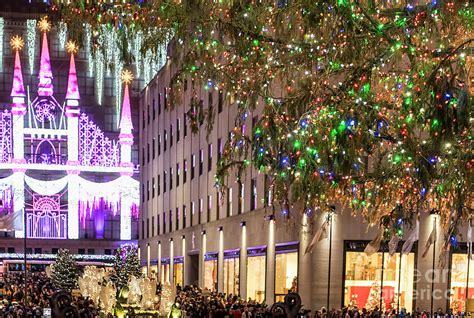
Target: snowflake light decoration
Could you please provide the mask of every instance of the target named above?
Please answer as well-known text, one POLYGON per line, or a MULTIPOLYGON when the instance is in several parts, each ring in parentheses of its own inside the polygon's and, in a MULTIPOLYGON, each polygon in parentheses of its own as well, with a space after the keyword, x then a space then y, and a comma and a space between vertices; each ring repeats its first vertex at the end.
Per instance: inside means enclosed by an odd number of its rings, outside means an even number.
POLYGON ((45 99, 43 100, 38 101, 38 102, 35 106, 35 116, 38 121, 43 123, 44 122, 48 122, 53 121, 55 117, 54 112, 55 106, 49 101, 45 99))

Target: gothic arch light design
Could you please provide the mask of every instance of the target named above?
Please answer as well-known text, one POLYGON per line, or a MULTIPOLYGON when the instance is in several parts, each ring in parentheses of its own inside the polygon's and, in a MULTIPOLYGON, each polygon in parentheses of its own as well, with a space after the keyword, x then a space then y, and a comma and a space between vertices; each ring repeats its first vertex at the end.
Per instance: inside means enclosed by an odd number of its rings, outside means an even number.
MULTIPOLYGON (((17 45, 13 48, 15 52, 15 63, 13 81, 11 109, 0 113, 0 171, 4 175, 10 172, 9 176, 0 180, 0 195, 6 207, 0 213, 16 213, 19 217, 15 217, 15 237, 24 237, 25 233, 30 237, 53 239, 78 239, 85 213, 89 213, 89 217, 94 217, 94 206, 99 202, 106 202, 106 213, 111 213, 120 218, 120 240, 131 240, 132 217, 137 217, 139 201, 139 182, 133 178, 135 168, 131 160, 131 150, 133 140, 128 83, 125 83, 122 108, 120 114, 120 131, 116 139, 110 138, 85 114, 80 111, 80 97, 74 57, 74 51, 70 51, 70 61, 66 95, 63 102, 59 102, 54 95, 47 29, 43 29, 37 95, 31 103, 26 98, 19 52, 22 46, 17 45), (64 176, 55 180, 41 180, 36 177, 40 171, 54 171, 64 176), (28 142, 31 154, 25 154, 25 149, 28 142), (102 176, 97 179, 105 182, 95 182, 93 176, 102 176), (22 227, 26 214, 27 228, 22 227)), ((104 222, 103 215, 97 215, 98 223, 104 222)))

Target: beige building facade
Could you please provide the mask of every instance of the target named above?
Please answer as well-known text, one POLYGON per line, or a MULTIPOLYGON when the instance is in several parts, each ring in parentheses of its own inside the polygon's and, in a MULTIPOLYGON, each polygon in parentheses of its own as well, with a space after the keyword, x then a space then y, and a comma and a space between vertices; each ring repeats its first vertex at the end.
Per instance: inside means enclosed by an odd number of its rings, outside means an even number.
MULTIPOLYGON (((307 215, 295 207, 287 214, 282 214, 279 207, 266 205, 271 194, 265 184, 265 175, 249 168, 240 185, 231 174, 227 182, 229 189, 221 198, 215 186, 216 166, 225 143, 235 127, 236 107, 221 91, 188 81, 179 102, 167 108, 170 81, 176 67, 169 61, 142 92, 140 99, 140 132, 139 142, 141 182, 140 255, 144 271, 164 282, 181 285, 196 284, 204 288, 264 301, 268 304, 281 300, 288 291, 295 290, 301 295, 304 306, 313 310, 328 306, 336 308, 349 305, 372 308, 376 306, 389 310, 405 308, 411 312, 417 308, 424 310, 453 308, 462 311, 464 299, 474 297, 474 261, 467 258, 467 244, 459 239, 458 248, 446 254, 446 268, 440 268, 439 257, 444 237, 437 216, 424 212, 420 221, 419 240, 408 255, 401 255, 401 241, 396 254, 389 256, 387 245, 371 256, 364 253, 364 247, 377 235, 377 229, 368 225, 360 218, 352 217, 350 211, 336 207, 328 234, 328 238, 317 243, 311 253, 305 254, 305 249, 317 231, 325 221, 329 211, 315 211, 307 215), (216 114, 213 130, 207 136, 206 123, 201 124, 197 133, 193 134, 185 114, 190 110, 193 95, 207 110, 211 104, 216 114), (426 243, 436 223, 438 239, 435 245, 430 247, 426 256, 422 256, 426 243)), ((259 113, 244 113, 244 125, 240 128, 250 135, 259 113)), ((467 226, 460 230, 466 239, 467 226)), ((405 240, 412 230, 406 229, 405 240)))

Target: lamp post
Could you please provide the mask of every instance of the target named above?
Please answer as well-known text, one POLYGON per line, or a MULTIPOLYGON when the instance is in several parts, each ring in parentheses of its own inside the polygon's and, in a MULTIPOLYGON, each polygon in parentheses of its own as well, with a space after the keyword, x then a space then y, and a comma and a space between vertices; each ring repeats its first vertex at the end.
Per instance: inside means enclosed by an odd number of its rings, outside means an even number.
POLYGON ((327 310, 329 313, 330 297, 331 275, 332 252, 332 237, 333 217, 335 213, 336 209, 336 207, 334 206, 330 206, 330 210, 328 213, 327 218, 329 225, 329 249, 328 262, 329 260, 328 267, 328 273, 327 294, 327 310))

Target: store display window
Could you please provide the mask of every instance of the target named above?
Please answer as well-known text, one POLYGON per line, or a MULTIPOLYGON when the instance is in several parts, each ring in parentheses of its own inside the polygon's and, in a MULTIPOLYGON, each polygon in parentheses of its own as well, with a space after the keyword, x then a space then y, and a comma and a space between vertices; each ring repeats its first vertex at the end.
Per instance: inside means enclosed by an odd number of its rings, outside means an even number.
POLYGON ((173 278, 174 284, 183 287, 184 279, 184 258, 182 257, 174 257, 173 272, 173 278))
POLYGON ((170 262, 169 258, 165 258, 161 260, 160 276, 160 280, 161 284, 170 283, 170 278, 169 274, 170 266, 170 262))
POLYGON ((238 295, 240 294, 239 290, 240 284, 239 280, 240 276, 240 250, 236 249, 238 250, 224 251, 224 272, 223 274, 224 284, 223 288, 226 295, 238 295))
POLYGON ((391 256, 386 252, 381 252, 375 253, 369 256, 363 250, 366 243, 353 251, 345 251, 345 262, 344 301, 344 306, 363 308, 370 310, 381 307, 385 311, 398 310, 405 308, 407 312, 412 312, 413 306, 414 281, 415 269, 415 254, 411 253, 404 255, 398 252, 391 256))
POLYGON ((204 285, 203 287, 209 290, 213 291, 217 290, 217 283, 218 261, 218 257, 217 253, 207 253, 206 255, 205 253, 204 264, 204 285))
POLYGON ((286 244, 277 244, 275 249, 276 253, 275 258, 275 301, 283 301, 285 295, 289 292, 298 292, 298 243, 288 243, 286 244))
POLYGON ((247 256, 247 297, 262 303, 265 299, 265 288, 266 266, 266 247, 260 247, 258 248, 252 248, 248 249, 247 256))
POLYGON ((451 255, 451 266, 450 289, 451 293, 450 302, 450 307, 455 312, 459 311, 463 312, 464 311, 466 299, 474 299, 474 259, 469 260, 467 252, 467 244, 462 244, 456 252, 451 255))

